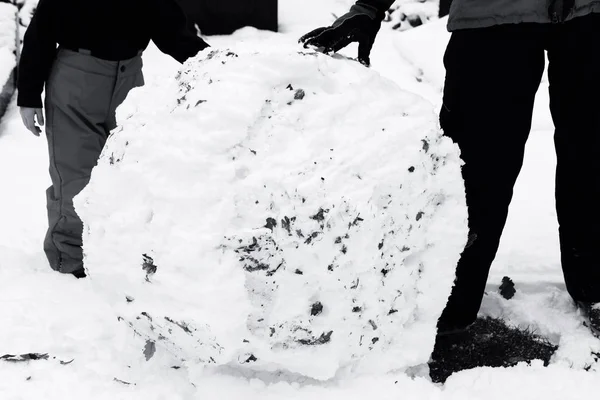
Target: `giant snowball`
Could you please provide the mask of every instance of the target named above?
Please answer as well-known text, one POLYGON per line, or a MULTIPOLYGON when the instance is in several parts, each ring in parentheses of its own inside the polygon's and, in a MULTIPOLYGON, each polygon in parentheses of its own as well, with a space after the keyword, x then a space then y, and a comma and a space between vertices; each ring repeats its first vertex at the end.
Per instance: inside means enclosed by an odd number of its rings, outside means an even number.
POLYGON ((134 91, 118 113, 122 125, 111 136, 87 188, 76 198, 76 206, 85 223, 84 241, 85 263, 95 288, 113 304, 119 318, 141 336, 194 365, 229 365, 266 371, 282 370, 326 381, 339 372, 370 373, 400 370, 428 361, 434 342, 436 322, 450 293, 458 258, 466 240, 466 211, 458 148, 440 133, 431 105, 354 61, 314 53, 280 39, 268 46, 262 41, 247 41, 229 49, 209 49, 187 62, 177 76, 134 91))

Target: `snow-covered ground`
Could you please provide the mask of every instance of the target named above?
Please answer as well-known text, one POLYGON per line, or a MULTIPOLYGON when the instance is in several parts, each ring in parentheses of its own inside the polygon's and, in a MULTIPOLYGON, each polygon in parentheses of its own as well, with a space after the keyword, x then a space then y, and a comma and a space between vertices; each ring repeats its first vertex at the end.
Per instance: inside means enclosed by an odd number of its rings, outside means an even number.
MULTIPOLYGON (((532 134, 527 149, 525 164, 517 185, 508 224, 490 280, 489 294, 484 301, 482 313, 502 317, 513 323, 528 326, 549 337, 559 348, 551 365, 546 368, 538 364, 504 369, 480 368, 455 374, 442 386, 434 385, 418 370, 409 375, 399 373, 369 374, 320 382, 295 374, 260 372, 223 367, 206 370, 187 370, 178 360, 160 348, 148 362, 144 355, 145 340, 132 334, 126 325, 118 322, 113 309, 95 290, 92 280, 78 280, 49 271, 40 246, 46 229, 44 189, 49 185, 45 139, 35 138, 22 127, 14 101, 0 126, 0 185, 3 189, 0 206, 0 354, 48 353, 48 359, 20 363, 0 360, 0 399, 128 399, 333 399, 460 399, 489 400, 511 398, 518 399, 577 400, 597 397, 600 386, 600 369, 590 353, 600 351, 600 342, 585 330, 564 289, 560 268, 553 195, 554 153, 552 146, 552 124, 548 110, 547 83, 545 79, 538 96, 532 134), (493 293, 505 274, 515 279, 518 294, 508 302, 493 293)), ((439 108, 443 71, 441 56, 448 37, 441 21, 404 33, 382 30, 373 54, 373 69, 397 83, 400 88, 418 94, 439 108)), ((284 32, 291 42, 308 29, 330 22, 334 1, 315 0, 309 8, 306 0, 288 0, 282 7, 284 32)), ((147 81, 166 79, 176 73, 178 65, 152 48, 145 55, 147 81)), ((232 46, 230 37, 209 38, 213 47, 232 46)), ((355 56, 352 48, 344 54, 355 56)))

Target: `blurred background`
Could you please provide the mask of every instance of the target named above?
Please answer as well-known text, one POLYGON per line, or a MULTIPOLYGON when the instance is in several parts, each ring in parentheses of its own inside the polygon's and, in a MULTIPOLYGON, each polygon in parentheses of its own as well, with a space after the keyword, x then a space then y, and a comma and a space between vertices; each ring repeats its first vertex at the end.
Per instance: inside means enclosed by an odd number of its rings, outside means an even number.
MULTIPOLYGON (((202 33, 207 35, 222 34, 229 34, 242 27, 247 26, 274 31, 278 31, 278 10, 287 3, 296 1, 293 0, 177 0, 185 10, 191 23, 198 25, 202 33)), ((451 0, 396 0, 386 21, 393 24, 393 29, 404 30, 424 24, 433 18, 443 17, 448 14, 451 0)), ((339 3, 345 3, 349 6, 356 0, 338 0, 339 3)), ((307 7, 314 7, 316 3, 308 1, 304 1, 307 7)), ((327 0, 321 1, 326 4, 327 0)))
MULTIPOLYGON (((355 0, 319 0, 315 1, 303 0, 176 0, 184 10, 188 18, 190 28, 203 35, 228 35, 241 28, 248 26, 263 30, 280 31, 282 16, 285 17, 289 11, 304 8, 308 16, 313 8, 315 16, 323 15, 323 9, 332 9, 330 3, 335 4, 341 13, 352 5, 355 0)), ((16 82, 16 65, 19 55, 20 46, 25 31, 40 0, 0 0, 0 53, 7 53, 2 56, 2 65, 0 69, 0 117, 3 115, 14 93, 16 82)), ((417 27, 447 15, 452 0, 396 0, 385 19, 385 26, 392 30, 403 31, 417 27)), ((330 20, 332 21, 340 15, 332 14, 330 20)))

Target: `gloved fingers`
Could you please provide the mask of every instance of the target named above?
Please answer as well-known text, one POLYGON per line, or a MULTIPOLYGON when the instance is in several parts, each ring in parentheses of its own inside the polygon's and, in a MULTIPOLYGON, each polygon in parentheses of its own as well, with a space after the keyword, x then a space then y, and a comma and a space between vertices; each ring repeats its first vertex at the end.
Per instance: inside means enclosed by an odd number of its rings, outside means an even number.
MULTIPOLYGON (((350 16, 352 17, 338 19, 331 27, 320 28, 304 36, 308 36, 316 32, 317 34, 311 37, 305 42, 305 46, 310 45, 317 47, 324 47, 330 49, 334 48, 334 45, 338 42, 345 39, 350 33, 358 28, 363 20, 358 16, 350 16)), ((334 52, 346 46, 349 42, 345 45, 337 48, 334 52)))
POLYGON ((304 42, 304 47, 313 46, 323 48, 325 53, 334 53, 339 51, 353 42, 359 42, 358 60, 364 65, 370 66, 370 55, 373 45, 374 39, 380 26, 374 26, 375 22, 367 15, 359 14, 357 15, 352 15, 346 18, 341 18, 336 21, 333 26, 326 28, 318 28, 300 38, 300 42, 304 42))
POLYGON ((344 36, 340 37, 338 37, 335 41, 328 43, 326 47, 325 45, 326 51, 328 54, 330 52, 335 53, 339 51, 347 46, 351 43, 355 41, 356 41, 355 35, 351 33, 344 36))
POLYGON ((360 35, 358 40, 359 44, 358 49, 358 58, 359 62, 368 67, 370 66, 370 54, 372 50, 374 42, 370 36, 366 35, 360 35))
POLYGON ((339 39, 340 36, 338 31, 332 28, 328 28, 322 32, 317 36, 305 42, 305 46, 312 46, 320 48, 330 49, 339 39))
POLYGON ((349 25, 341 25, 335 28, 329 28, 320 33, 318 36, 306 42, 306 45, 313 45, 311 46, 326 48, 325 52, 336 52, 349 44, 352 40, 348 41, 348 37, 352 29, 349 29, 349 25))
POLYGON ((328 29, 327 27, 322 27, 314 30, 304 35, 299 39, 299 43, 303 43, 306 47, 307 46, 307 42, 312 40, 319 36, 321 33, 328 29))

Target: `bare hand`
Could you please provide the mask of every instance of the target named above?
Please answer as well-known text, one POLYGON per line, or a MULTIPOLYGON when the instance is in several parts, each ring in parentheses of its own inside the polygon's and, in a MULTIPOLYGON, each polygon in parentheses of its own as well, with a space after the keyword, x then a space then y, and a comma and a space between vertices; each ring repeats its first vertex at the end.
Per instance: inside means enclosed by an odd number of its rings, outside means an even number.
POLYGON ((36 136, 40 136, 41 131, 40 127, 35 123, 37 118, 37 124, 43 127, 44 123, 44 119, 43 112, 42 108, 38 108, 20 107, 20 112, 23 123, 28 130, 32 132, 36 136))

